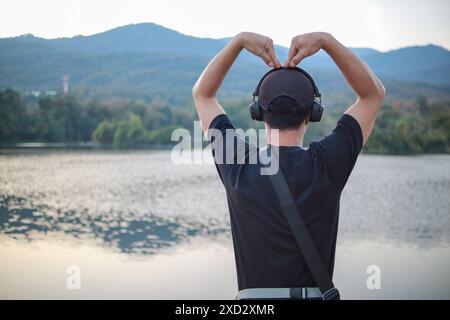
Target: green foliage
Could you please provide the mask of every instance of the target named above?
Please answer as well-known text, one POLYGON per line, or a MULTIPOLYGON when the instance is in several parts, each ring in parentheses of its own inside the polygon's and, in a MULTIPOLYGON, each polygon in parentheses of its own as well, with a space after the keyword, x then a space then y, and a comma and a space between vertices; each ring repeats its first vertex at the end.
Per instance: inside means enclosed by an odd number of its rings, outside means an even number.
POLYGON ((115 129, 113 138, 112 142, 115 148, 128 148, 137 147, 145 143, 147 133, 145 129, 139 116, 131 113, 130 112, 128 120, 123 120, 115 122, 113 125, 115 129))
POLYGON ((192 124, 195 118, 194 109, 191 102, 188 107, 175 104, 170 106, 166 101, 158 99, 148 101, 134 100, 127 98, 107 98, 100 101, 84 99, 72 96, 61 96, 51 97, 47 96, 37 99, 27 96, 25 102, 17 92, 8 89, 0 92, 0 142, 6 143, 21 142, 87 142, 92 140, 100 144, 113 145, 118 148, 131 148, 154 144, 161 144, 170 143, 170 130, 176 127, 192 128, 192 124))
POLYGON ((171 138, 172 132, 178 128, 177 126, 166 126, 155 130, 149 133, 148 137, 150 142, 155 144, 162 145, 172 144, 171 138))
POLYGON ((111 144, 117 148, 131 148, 142 147, 153 144, 162 145, 172 144, 171 135, 173 131, 179 127, 174 125, 166 126, 150 131, 145 128, 140 117, 136 114, 130 113, 128 119, 110 122, 106 121, 102 122, 94 132, 93 135, 93 140, 101 144, 111 144))
POLYGON ((19 94, 14 91, 8 89, 4 91, 0 91, 0 141, 13 141, 19 138, 22 125, 26 120, 25 108, 23 103, 20 98, 19 94))
POLYGON ((415 154, 422 153, 450 153, 450 102, 439 102, 430 105, 426 98, 420 97, 416 102, 416 107, 413 111, 401 112, 388 105, 383 106, 372 134, 368 142, 365 147, 365 151, 369 153, 415 154))
POLYGON ((102 121, 92 135, 92 139, 96 142, 102 144, 112 144, 112 143, 114 136, 116 127, 115 124, 111 123, 107 121, 102 121))

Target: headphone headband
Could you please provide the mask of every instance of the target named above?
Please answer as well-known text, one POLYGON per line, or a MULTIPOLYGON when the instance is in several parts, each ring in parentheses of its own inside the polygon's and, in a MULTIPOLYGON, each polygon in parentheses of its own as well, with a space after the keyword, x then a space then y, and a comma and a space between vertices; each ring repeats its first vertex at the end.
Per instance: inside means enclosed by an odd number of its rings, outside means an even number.
MULTIPOLYGON (((320 98, 321 94, 313 79, 311 75, 304 70, 298 67, 293 67, 295 68, 288 68, 297 71, 301 73, 309 80, 313 87, 314 95, 316 98, 320 98)), ((273 68, 264 74, 253 93, 253 97, 255 98, 259 96, 259 91, 263 81, 268 75, 276 71, 278 71, 286 68, 282 67, 278 69, 273 68)))

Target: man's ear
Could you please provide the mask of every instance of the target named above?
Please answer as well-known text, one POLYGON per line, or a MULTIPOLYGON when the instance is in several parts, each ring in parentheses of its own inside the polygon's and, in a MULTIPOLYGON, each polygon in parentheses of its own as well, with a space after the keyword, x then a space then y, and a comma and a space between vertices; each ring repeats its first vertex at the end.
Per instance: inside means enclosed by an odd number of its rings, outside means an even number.
POLYGON ((311 111, 309 111, 306 116, 304 122, 305 120, 305 125, 308 125, 310 121, 310 119, 311 111))

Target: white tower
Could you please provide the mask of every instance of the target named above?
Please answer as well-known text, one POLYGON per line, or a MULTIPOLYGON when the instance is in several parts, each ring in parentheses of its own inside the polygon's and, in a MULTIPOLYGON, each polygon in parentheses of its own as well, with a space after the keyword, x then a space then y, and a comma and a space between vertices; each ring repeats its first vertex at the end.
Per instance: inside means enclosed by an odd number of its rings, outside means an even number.
POLYGON ((69 90, 69 75, 64 75, 63 78, 63 89, 64 95, 67 95, 69 90))

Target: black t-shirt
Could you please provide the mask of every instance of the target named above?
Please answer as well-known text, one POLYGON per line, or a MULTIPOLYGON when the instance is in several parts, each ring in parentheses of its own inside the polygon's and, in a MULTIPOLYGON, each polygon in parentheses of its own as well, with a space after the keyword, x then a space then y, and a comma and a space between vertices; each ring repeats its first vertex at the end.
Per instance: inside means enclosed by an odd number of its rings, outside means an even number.
MULTIPOLYGON (((316 286, 288 224, 284 216, 277 198, 267 175, 261 175, 261 163, 259 157, 256 163, 251 161, 255 149, 235 133, 234 128, 227 115, 223 114, 216 117, 212 122, 208 132, 218 172, 225 188, 228 202, 239 289, 251 288, 290 287, 312 287, 316 286)), ((362 147, 362 132, 358 123, 351 115, 343 115, 330 135, 317 142, 311 143, 308 149, 297 147, 279 147, 279 164, 298 207, 331 277, 333 272, 339 213, 339 205, 341 192, 347 181, 362 147)))

